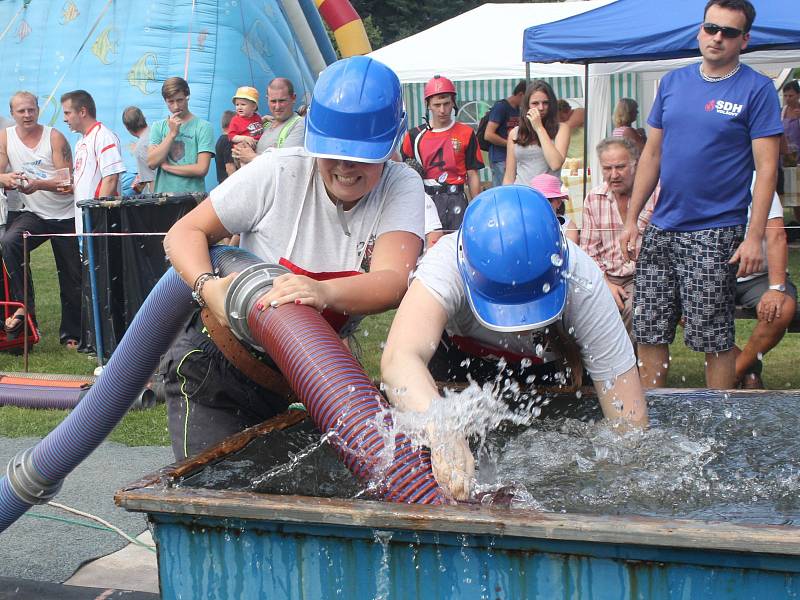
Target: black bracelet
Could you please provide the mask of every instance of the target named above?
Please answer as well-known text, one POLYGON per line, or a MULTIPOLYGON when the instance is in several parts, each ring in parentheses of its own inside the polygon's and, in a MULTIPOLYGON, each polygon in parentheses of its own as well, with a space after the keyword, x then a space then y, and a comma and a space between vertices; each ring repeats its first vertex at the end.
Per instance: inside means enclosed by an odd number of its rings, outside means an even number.
POLYGON ((195 280, 192 287, 192 290, 195 291, 197 290, 198 284, 201 278, 205 276, 212 276, 216 275, 212 272, 205 272, 198 275, 195 280))
POLYGON ((195 284, 191 294, 192 298, 198 306, 202 308, 206 306, 206 304, 202 296, 202 290, 206 282, 213 279, 218 279, 218 276, 213 273, 208 272, 200 274, 195 281, 195 284))

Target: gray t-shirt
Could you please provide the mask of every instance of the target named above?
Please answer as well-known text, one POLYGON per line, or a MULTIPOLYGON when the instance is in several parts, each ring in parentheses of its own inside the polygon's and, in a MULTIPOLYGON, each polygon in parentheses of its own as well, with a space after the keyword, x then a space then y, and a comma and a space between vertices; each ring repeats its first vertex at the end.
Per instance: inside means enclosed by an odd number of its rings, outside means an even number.
POLYGON ((284 142, 281 147, 284 148, 304 146, 305 124, 305 117, 299 117, 294 124, 288 125, 292 118, 281 124, 273 128, 271 123, 265 127, 261 137, 257 143, 256 152, 260 155, 270 148, 277 148, 278 140, 280 134, 284 127, 291 127, 284 142))
POLYGON ((366 271, 375 239, 384 233, 392 231, 406 231, 424 239, 424 191, 419 175, 404 164, 390 161, 385 164, 381 178, 374 189, 349 210, 339 213, 336 205, 328 195, 315 160, 303 148, 269 149, 238 170, 210 193, 211 202, 221 222, 229 232, 241 234, 241 246, 268 262, 277 263, 282 256, 305 270, 316 272, 366 271), (351 235, 345 235, 344 224, 351 235))
POLYGON ((134 153, 137 163, 137 169, 139 181, 145 183, 155 181, 155 171, 147 166, 147 154, 150 143, 150 132, 149 127, 144 129, 137 141, 134 148, 134 153))
MULTIPOLYGON (((610 381, 633 367, 636 361, 633 348, 612 296, 604 280, 603 274, 590 257, 571 241, 567 241, 569 250, 568 289, 563 318, 564 329, 571 335, 580 350, 584 366, 595 381, 610 381)), ((481 325, 471 310, 457 264, 457 232, 443 237, 423 257, 412 278, 420 280, 446 311, 448 321, 446 327, 448 334, 470 338, 489 346, 535 357, 534 339, 530 331, 503 333, 490 330, 481 325)))
POLYGON ((531 144, 524 146, 514 143, 514 150, 516 161, 516 177, 514 183, 524 185, 530 185, 531 180, 538 175, 546 173, 560 178, 560 170, 554 170, 550 168, 544 155, 543 149, 537 144, 531 144))

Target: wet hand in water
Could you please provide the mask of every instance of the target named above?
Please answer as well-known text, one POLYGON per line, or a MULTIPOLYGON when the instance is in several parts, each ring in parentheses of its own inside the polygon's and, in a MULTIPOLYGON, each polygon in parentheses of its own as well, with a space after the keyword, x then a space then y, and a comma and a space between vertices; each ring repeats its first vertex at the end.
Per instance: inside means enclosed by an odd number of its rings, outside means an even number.
POLYGON ((270 291, 259 299, 259 304, 264 308, 270 306, 277 307, 283 304, 292 303, 310 306, 321 312, 330 304, 328 298, 329 294, 326 282, 320 282, 305 276, 292 274, 285 274, 276 278, 270 291))
POLYGON ((454 433, 441 434, 437 432, 429 430, 428 434, 431 452, 432 469, 434 476, 444 491, 456 500, 465 500, 469 498, 474 474, 474 459, 467 440, 461 435, 454 433))

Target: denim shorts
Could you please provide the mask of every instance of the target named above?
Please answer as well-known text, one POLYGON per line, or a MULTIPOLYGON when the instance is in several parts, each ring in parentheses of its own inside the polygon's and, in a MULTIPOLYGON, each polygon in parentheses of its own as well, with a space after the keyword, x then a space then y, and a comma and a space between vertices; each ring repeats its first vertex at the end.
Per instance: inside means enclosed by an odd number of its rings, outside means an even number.
POLYGON ((737 264, 727 264, 744 238, 745 225, 685 232, 665 231, 651 224, 646 229, 636 269, 634 307, 634 332, 637 342, 647 344, 670 344, 674 339, 676 327, 682 314, 685 318, 684 342, 692 350, 702 352, 724 352, 733 348, 735 341, 734 314, 737 264))

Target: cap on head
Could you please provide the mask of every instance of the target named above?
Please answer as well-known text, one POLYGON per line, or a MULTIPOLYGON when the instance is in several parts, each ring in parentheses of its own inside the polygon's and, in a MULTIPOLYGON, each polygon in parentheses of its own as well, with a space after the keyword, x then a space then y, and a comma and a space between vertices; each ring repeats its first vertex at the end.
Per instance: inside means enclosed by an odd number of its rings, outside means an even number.
POLYGON ((557 177, 546 173, 543 173, 533 178, 529 184, 533 189, 543 194, 547 199, 562 198, 569 195, 563 188, 561 180, 557 177))
POLYGON ((424 87, 424 100, 427 101, 430 97, 441 94, 453 94, 454 98, 456 95, 456 90, 453 82, 449 79, 440 75, 436 75, 428 81, 424 87))
POLYGON ((565 305, 567 286, 564 275, 568 267, 568 248, 555 214, 549 203, 541 193, 526 186, 511 185, 492 188, 480 194, 468 205, 458 237, 458 265, 465 287, 470 307, 482 325, 492 330, 504 332, 521 331, 543 327, 558 319, 565 305))
POLYGON ((256 110, 258 110, 259 94, 258 90, 256 88, 248 86, 242 86, 237 89, 235 94, 232 99, 232 103, 238 98, 248 100, 254 102, 256 105, 256 110))
POLYGON ((397 76, 390 68, 375 60, 364 56, 356 56, 335 62, 322 72, 315 86, 306 121, 305 147, 308 152, 317 157, 349 160, 370 163, 381 163, 387 161, 406 131, 406 114, 404 110, 400 82, 397 76))

